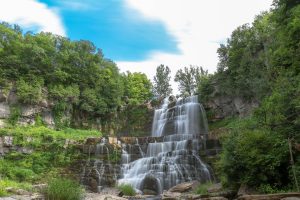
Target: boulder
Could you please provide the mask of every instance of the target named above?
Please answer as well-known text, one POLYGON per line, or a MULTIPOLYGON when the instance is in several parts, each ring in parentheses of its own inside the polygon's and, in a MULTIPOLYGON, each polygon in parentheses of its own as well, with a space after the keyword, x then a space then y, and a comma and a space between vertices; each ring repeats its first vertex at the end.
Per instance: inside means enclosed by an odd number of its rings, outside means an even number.
POLYGON ((148 192, 146 191, 151 191, 151 193, 155 195, 160 193, 160 188, 159 181, 153 176, 149 175, 147 176, 146 176, 142 183, 142 185, 141 189, 143 193, 148 192))
POLYGON ((170 192, 177 192, 181 193, 190 191, 193 187, 196 183, 197 184, 194 180, 193 182, 187 182, 179 184, 173 187, 168 190, 170 192))
POLYGON ((178 192, 174 192, 166 191, 162 194, 162 199, 165 200, 179 200, 181 195, 182 194, 178 192))
POLYGON ((207 193, 213 193, 220 192, 222 190, 222 186, 221 183, 216 183, 218 184, 213 184, 212 186, 208 187, 207 191, 209 192, 207 193))
POLYGON ((3 146, 6 147, 12 147, 13 145, 13 137, 11 136, 3 136, 2 138, 3 146))

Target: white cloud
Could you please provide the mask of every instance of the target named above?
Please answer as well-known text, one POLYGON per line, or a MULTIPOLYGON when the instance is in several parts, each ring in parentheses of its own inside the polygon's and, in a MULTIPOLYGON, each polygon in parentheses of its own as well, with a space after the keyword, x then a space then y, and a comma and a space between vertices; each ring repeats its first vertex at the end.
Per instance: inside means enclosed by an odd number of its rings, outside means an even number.
MULTIPOLYGON (((156 67, 160 64, 168 65, 171 69, 173 74, 180 68, 191 65, 196 65, 201 66, 213 73, 216 69, 218 59, 216 51, 219 46, 219 41, 223 41, 230 36, 231 33, 236 27, 245 23, 251 23, 256 15, 263 11, 268 10, 271 6, 272 0, 184 0, 126 0, 128 8, 137 10, 142 15, 150 20, 158 20, 164 23, 169 33, 173 35, 178 41, 178 48, 181 52, 179 55, 160 52, 152 52, 147 60, 139 62, 118 61, 117 63, 121 71, 136 71, 146 73, 151 80, 155 74, 156 67)), ((172 83, 174 89, 178 86, 172 83)))
POLYGON ((17 24, 24 28, 37 28, 38 31, 50 32, 61 35, 65 36, 66 32, 62 22, 56 10, 48 8, 46 4, 41 3, 36 0, 1 0, 0 13, 0 20, 5 21, 11 23, 17 24))

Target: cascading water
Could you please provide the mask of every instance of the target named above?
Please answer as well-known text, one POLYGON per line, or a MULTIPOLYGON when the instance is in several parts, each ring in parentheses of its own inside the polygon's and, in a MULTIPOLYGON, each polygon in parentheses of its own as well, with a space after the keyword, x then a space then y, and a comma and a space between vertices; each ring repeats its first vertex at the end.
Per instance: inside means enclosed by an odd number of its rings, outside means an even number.
POLYGON ((198 96, 192 96, 184 99, 180 99, 175 102, 171 102, 167 99, 165 99, 160 109, 155 110, 152 132, 152 137, 163 137, 163 142, 148 143, 147 152, 143 153, 143 157, 129 163, 128 154, 124 149, 122 154, 123 162, 122 170, 123 178, 118 180, 118 184, 131 184, 137 190, 142 191, 146 188, 159 193, 175 185, 186 181, 197 180, 201 182, 211 181, 212 177, 206 164, 203 163, 198 155, 199 150, 208 133, 207 123, 204 109, 198 101, 198 96))

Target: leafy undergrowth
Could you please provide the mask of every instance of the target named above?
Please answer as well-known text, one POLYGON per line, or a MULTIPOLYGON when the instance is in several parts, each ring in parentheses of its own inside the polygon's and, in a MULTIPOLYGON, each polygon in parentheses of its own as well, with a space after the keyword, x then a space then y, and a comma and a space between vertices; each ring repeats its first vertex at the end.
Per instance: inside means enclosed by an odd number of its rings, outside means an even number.
POLYGON ((237 120, 237 118, 233 117, 227 117, 229 118, 225 118, 221 120, 219 120, 209 123, 209 129, 212 130, 218 129, 221 128, 225 128, 231 123, 237 120))
POLYGON ((133 187, 129 184, 122 184, 118 186, 118 188, 124 195, 129 196, 135 196, 136 193, 133 187))
POLYGON ((55 130, 48 128, 44 126, 27 126, 25 127, 19 126, 15 127, 9 127, 1 129, 0 130, 0 136, 5 135, 17 136, 17 137, 21 136, 28 137, 43 138, 47 139, 48 136, 48 138, 57 139, 70 139, 79 141, 89 137, 96 136, 101 136, 101 132, 94 130, 83 130, 67 128, 62 130, 55 130))
POLYGON ((74 143, 81 142, 86 138, 93 136, 101 136, 100 132, 93 130, 90 131, 86 130, 81 130, 67 129, 58 131, 42 126, 30 126, 26 127, 20 127, 0 129, 0 136, 13 136, 13 145, 15 150, 12 150, 0 159, 0 196, 8 195, 4 188, 10 187, 28 190, 30 185, 38 183, 46 183, 49 181, 49 177, 60 177, 68 167, 78 159, 82 159, 84 155, 79 150, 74 143), (69 143, 67 146, 67 139, 69 143))
POLYGON ((254 116, 241 119, 235 119, 226 125, 226 134, 223 134, 221 138, 223 150, 217 163, 217 168, 216 173, 221 180, 223 186, 236 190, 243 184, 244 184, 256 190, 261 193, 273 193, 293 191, 297 191, 295 182, 295 178, 299 177, 300 169, 299 155, 294 154, 295 165, 291 166, 288 142, 286 135, 279 131, 274 131, 274 130, 262 125, 254 116), (296 176, 295 177, 292 170, 294 166, 296 176))
POLYGON ((47 200, 78 200, 82 199, 84 190, 78 183, 68 179, 58 178, 56 179, 52 179, 51 182, 50 180, 47 188, 45 191, 45 196, 47 200))
POLYGON ((196 189, 195 187, 194 193, 197 194, 205 195, 208 194, 208 188, 212 186, 212 183, 206 183, 204 184, 200 184, 196 189))
POLYGON ((5 179, 1 179, 0 182, 0 197, 3 197, 9 195, 9 194, 6 190, 6 188, 14 188, 23 189, 29 191, 32 189, 31 184, 22 182, 22 183, 11 180, 5 179))

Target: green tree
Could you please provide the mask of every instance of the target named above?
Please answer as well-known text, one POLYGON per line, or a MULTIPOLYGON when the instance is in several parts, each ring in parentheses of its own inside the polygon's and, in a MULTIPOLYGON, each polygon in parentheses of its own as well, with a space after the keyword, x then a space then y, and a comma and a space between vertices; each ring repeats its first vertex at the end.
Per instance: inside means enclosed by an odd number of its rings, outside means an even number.
POLYGON ((127 96, 130 103, 137 104, 145 103, 145 102, 150 100, 153 96, 152 91, 152 85, 150 80, 149 80, 145 74, 136 72, 134 73, 127 72, 124 76, 125 92, 125 96, 127 96))
POLYGON ((170 77, 171 72, 168 66, 161 65, 156 68, 156 74, 154 77, 154 87, 153 85, 154 93, 155 95, 161 97, 165 97, 169 96, 172 92, 172 89, 170 83, 171 75, 170 77))
POLYGON ((190 66, 188 67, 184 67, 184 69, 179 69, 176 73, 174 81, 177 82, 178 82, 179 88, 180 93, 181 91, 181 95, 183 95, 186 93, 189 95, 194 95, 196 92, 198 87, 203 79, 203 77, 208 76, 208 71, 205 71, 202 67, 194 66, 190 66))

